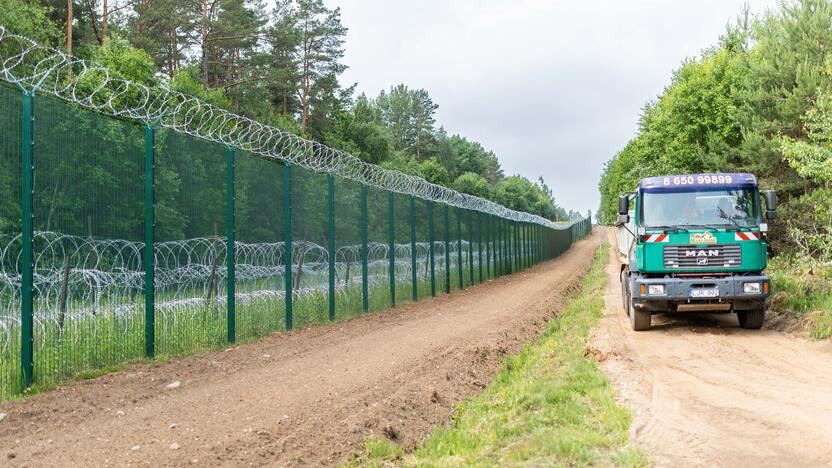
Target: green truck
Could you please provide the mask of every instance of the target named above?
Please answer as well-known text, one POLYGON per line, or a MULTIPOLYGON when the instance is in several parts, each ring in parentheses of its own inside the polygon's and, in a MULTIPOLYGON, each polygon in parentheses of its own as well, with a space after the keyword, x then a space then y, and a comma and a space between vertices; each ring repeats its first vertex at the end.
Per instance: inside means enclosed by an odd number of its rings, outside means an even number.
POLYGON ((767 263, 767 223, 775 218, 777 198, 775 191, 765 190, 761 195, 755 175, 746 173, 718 173, 651 177, 641 180, 636 191, 620 196, 617 219, 621 285, 624 309, 629 317, 632 328, 637 331, 650 329, 652 314, 695 312, 736 313, 741 328, 758 329, 763 325, 767 298, 770 293, 770 280, 764 273, 767 263))

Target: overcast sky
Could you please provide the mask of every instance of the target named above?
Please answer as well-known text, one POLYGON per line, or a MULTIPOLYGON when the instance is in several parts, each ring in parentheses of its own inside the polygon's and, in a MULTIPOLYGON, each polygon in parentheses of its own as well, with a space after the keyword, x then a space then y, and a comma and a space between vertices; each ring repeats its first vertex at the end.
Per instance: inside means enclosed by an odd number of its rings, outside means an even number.
POLYGON ((641 0, 615 1, 585 0, 325 0, 329 7, 341 6, 343 24, 349 28, 344 63, 350 67, 343 76, 343 84, 358 83, 357 91, 373 96, 395 84, 404 83, 413 88, 425 88, 439 106, 437 121, 451 134, 457 133, 477 141, 496 153, 507 175, 520 174, 534 180, 541 174, 554 191, 556 202, 568 209, 596 210, 599 200, 597 182, 603 166, 635 133, 642 106, 660 93, 682 61, 715 44, 729 22, 733 22, 746 3, 754 14, 773 7, 777 0, 699 0, 695 1, 641 0))

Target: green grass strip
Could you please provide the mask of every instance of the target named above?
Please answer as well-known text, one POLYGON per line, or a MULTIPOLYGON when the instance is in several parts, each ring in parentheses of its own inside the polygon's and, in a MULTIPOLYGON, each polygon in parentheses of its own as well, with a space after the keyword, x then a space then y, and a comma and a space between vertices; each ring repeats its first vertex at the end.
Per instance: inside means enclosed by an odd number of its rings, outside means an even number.
POLYGON ((431 437, 412 454, 405 455, 399 447, 383 439, 371 438, 366 441, 364 456, 348 461, 348 465, 373 466, 504 466, 599 465, 644 466, 649 464, 645 454, 628 442, 631 414, 617 403, 615 391, 596 363, 585 355, 588 332, 603 316, 606 252, 596 256, 590 272, 585 276, 580 294, 570 302, 561 315, 548 323, 537 342, 526 347, 520 354, 507 359, 493 383, 481 394, 460 404, 451 422, 435 430, 431 437))

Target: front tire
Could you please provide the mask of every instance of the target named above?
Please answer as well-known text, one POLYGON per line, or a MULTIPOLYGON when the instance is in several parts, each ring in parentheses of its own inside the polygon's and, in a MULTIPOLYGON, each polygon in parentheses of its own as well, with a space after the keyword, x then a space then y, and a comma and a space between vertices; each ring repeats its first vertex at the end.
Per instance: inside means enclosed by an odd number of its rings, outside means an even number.
MULTIPOLYGON (((634 307, 630 305, 630 315, 629 313, 631 328, 635 331, 645 331, 651 329, 651 319, 652 317, 651 312, 647 311, 639 310, 634 307)), ((633 302, 630 299, 630 304, 633 302)))
POLYGON ((740 327, 744 329, 760 329, 764 322, 765 314, 763 309, 757 310, 737 311, 737 316, 740 327))

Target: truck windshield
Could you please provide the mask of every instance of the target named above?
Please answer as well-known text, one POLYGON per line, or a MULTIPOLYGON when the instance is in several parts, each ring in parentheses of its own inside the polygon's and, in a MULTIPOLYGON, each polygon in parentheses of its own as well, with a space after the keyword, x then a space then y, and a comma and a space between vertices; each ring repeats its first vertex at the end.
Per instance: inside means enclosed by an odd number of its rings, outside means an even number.
POLYGON ((647 228, 690 225, 701 226, 728 226, 749 227, 759 225, 759 202, 756 188, 725 189, 681 192, 646 192, 642 194, 641 224, 647 228))

